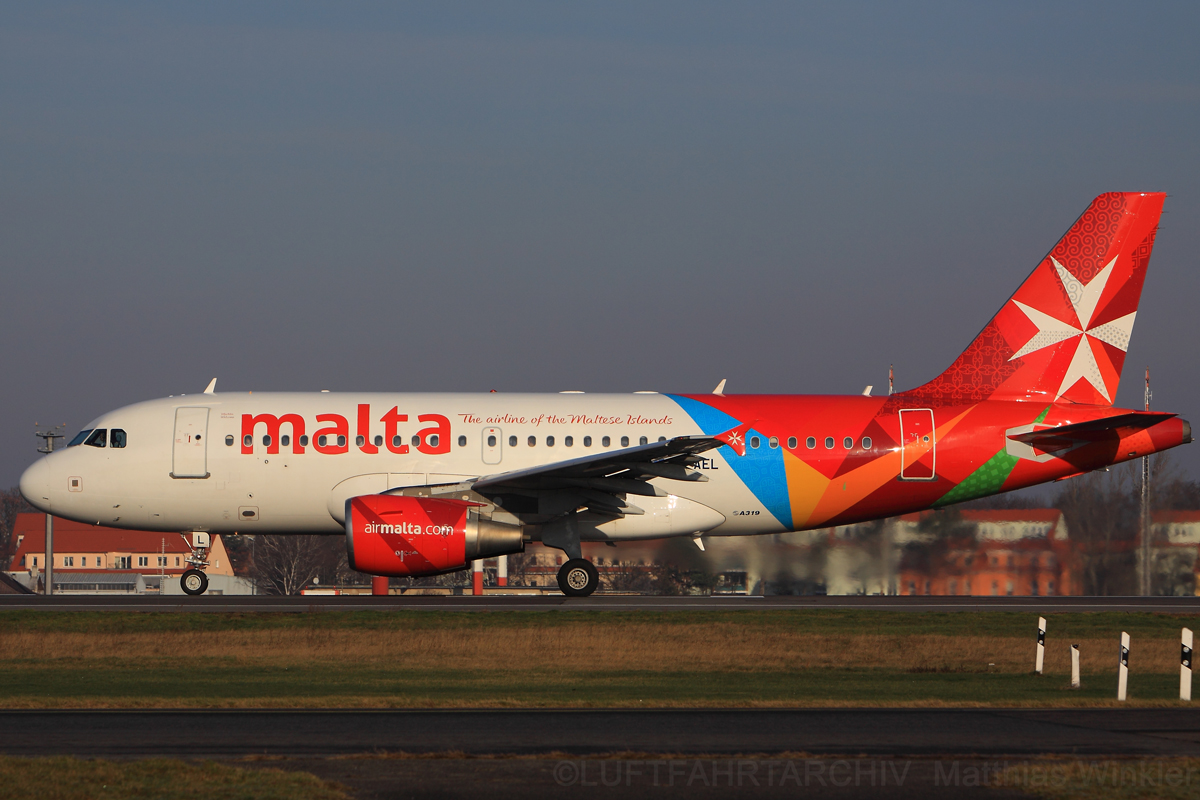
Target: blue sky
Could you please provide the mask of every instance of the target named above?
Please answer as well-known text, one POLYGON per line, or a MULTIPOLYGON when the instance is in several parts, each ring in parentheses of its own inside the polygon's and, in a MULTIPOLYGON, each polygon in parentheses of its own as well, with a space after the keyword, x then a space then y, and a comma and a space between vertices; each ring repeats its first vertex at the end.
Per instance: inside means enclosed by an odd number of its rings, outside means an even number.
MULTIPOLYGON (((105 410, 139 399, 199 390, 215 375, 220 389, 707 391, 725 377, 731 392, 856 392, 885 383, 890 362, 903 389, 929 380, 951 362, 1096 194, 1116 189, 1171 192, 1117 402, 1140 405, 1140 369, 1154 369, 1155 405, 1200 420, 1200 377, 1194 364, 1200 205, 1200 7, 1186 3, 759 3, 455 4, 334 3, 9 3, 0 12, 0 356, 6 387, 0 399, 0 485, 12 485, 34 454, 33 421, 66 422, 73 430, 105 410)), ((1200 478, 1200 451, 1179 458, 1200 478)))

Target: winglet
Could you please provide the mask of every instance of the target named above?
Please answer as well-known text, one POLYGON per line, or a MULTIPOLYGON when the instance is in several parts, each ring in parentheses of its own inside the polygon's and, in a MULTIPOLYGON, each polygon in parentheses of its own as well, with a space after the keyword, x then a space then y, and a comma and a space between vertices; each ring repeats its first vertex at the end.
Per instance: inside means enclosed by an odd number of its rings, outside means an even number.
POLYGON ((206 388, 203 393, 206 394, 214 394, 217 378, 213 378, 210 382, 206 388))
POLYGON ((720 396, 723 396, 726 383, 726 379, 722 379, 713 391, 712 394, 720 396))
POLYGON ((757 420, 740 425, 721 434, 717 434, 713 438, 724 443, 734 450, 739 457, 745 455, 746 445, 746 436, 748 432, 757 421, 757 420))

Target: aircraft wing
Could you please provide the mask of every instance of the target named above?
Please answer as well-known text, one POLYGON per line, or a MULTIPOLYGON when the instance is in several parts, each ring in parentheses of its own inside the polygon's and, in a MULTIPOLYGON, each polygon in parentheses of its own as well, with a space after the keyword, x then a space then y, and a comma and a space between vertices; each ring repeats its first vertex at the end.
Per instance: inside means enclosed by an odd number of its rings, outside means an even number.
POLYGON ((717 435, 678 436, 664 441, 600 453, 525 469, 485 476, 473 482, 472 489, 487 495, 516 490, 565 491, 580 495, 581 504, 603 513, 642 513, 635 507, 623 502, 617 495, 665 496, 666 492, 648 482, 654 478, 688 481, 705 481, 709 479, 702 473, 688 468, 698 463, 700 454, 727 444, 740 455, 744 455, 746 433, 754 423, 747 423, 717 435))
POLYGON ((1009 435, 1009 439, 1031 445, 1043 450, 1050 450, 1054 447, 1042 447, 1041 444, 1052 445, 1065 439, 1082 440, 1100 440, 1108 433, 1121 429, 1144 429, 1176 416, 1172 413, 1160 412, 1135 411, 1083 422, 1044 428, 1032 431, 1009 435))

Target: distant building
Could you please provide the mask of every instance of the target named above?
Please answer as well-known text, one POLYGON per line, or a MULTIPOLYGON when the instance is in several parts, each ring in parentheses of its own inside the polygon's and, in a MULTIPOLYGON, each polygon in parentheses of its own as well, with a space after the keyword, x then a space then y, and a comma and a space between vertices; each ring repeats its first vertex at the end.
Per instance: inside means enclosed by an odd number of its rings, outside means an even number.
MULTIPOLYGON (((56 593, 122 593, 129 594, 154 593, 181 594, 178 578, 189 566, 185 560, 191 549, 181 534, 117 529, 74 522, 54 517, 54 584, 56 593)), ((46 565, 45 542, 45 514, 23 513, 17 516, 12 537, 15 552, 7 572, 27 586, 40 585, 46 565)), ((249 593, 248 581, 235 578, 229 557, 220 536, 213 535, 209 555, 210 593, 249 593)))
POLYGON ((906 548, 900 559, 897 593, 905 595, 1026 596, 1061 596, 1081 593, 1076 552, 1069 540, 1065 518, 1059 509, 1022 509, 1018 510, 965 510, 960 513, 962 522, 973 529, 973 533, 936 540, 920 531, 920 521, 926 514, 906 515, 899 520, 897 542, 922 545, 906 548))
MULTIPOLYGON (((962 510, 962 532, 941 537, 923 529, 922 522, 929 512, 869 523, 759 536, 735 537, 703 536, 705 551, 692 554, 717 578, 713 593, 868 595, 872 594, 963 595, 985 596, 1024 595, 1058 596, 1080 593, 1079 559, 1062 513, 1056 509, 1026 509, 1018 510, 962 510)), ((619 543, 616 548, 593 547, 588 554, 595 557, 602 576, 615 570, 649 569, 664 558, 666 544, 662 542, 619 543)), ((538 553, 540 580, 552 582, 561 552, 538 553)), ((1195 533, 1200 537, 1200 520, 1195 533)))
MULTIPOLYGON (((1200 510, 1156 512, 1152 516, 1152 578, 1154 593, 1158 595, 1200 596, 1200 517, 1200 510)), ((1135 545, 1139 571, 1142 556, 1140 535, 1135 545)))

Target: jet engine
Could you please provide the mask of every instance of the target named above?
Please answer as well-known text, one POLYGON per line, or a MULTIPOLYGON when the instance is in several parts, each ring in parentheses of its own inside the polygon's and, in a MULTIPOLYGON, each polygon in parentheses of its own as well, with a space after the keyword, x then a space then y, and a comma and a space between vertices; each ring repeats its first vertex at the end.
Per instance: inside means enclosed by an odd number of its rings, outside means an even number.
POLYGON ((463 569, 473 560, 524 551, 522 528, 481 519, 476 510, 480 504, 466 501, 423 497, 380 495, 365 495, 347 499, 345 522, 349 565, 353 569, 373 575, 397 577, 431 575, 463 569))

